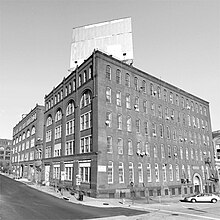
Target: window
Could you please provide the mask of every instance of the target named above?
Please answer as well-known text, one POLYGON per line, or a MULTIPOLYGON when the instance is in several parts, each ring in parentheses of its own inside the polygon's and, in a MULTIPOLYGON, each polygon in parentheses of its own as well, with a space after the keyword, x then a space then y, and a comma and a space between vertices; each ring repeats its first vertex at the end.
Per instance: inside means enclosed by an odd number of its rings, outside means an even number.
POLYGON ((148 162, 146 168, 148 169, 146 170, 147 172, 146 171, 147 177, 147 181, 150 182, 152 181, 151 170, 151 164, 149 163, 148 162))
POLYGON ((119 162, 119 171, 118 169, 119 177, 119 183, 124 183, 124 166, 122 162, 119 162))
POLYGON ((179 167, 176 163, 176 180, 179 181, 180 179, 179 167))
POLYGON ((136 121, 136 132, 139 133, 140 133, 140 120, 138 118, 136 121))
POLYGON ((117 91, 116 96, 116 104, 117 106, 121 106, 121 92, 119 91, 117 91))
POLYGON ((89 68, 88 75, 88 79, 91 79, 92 78, 92 74, 93 70, 91 65, 89 68))
POLYGON ((148 121, 144 122, 144 125, 145 135, 148 135, 148 129, 149 131, 148 126, 148 122, 146 122, 148 121))
POLYGON ((173 94, 174 93, 170 92, 170 103, 173 104, 173 94))
POLYGON ((130 116, 128 116, 127 121, 127 131, 130 132, 132 131, 132 120, 130 116))
POLYGON ((112 88, 108 87, 106 89, 106 101, 107 103, 111 103, 111 89, 112 88))
POLYGON ((106 78, 109 80, 111 80, 111 68, 108 64, 106 67, 106 78))
POLYGON ((78 80, 79 84, 79 88, 82 84, 82 75, 80 74, 78 80))
POLYGON ((188 161, 189 157, 188 148, 186 148, 186 158, 188 161))
POLYGON ((148 113, 147 105, 147 101, 145 99, 143 102, 143 107, 144 113, 148 114, 146 113, 148 113))
POLYGON ((81 162, 83 163, 79 163, 79 173, 82 180, 82 182, 86 183, 90 183, 91 179, 91 167, 90 163, 86 162, 81 162))
POLYGON ((85 83, 87 80, 87 72, 88 71, 84 70, 83 75, 83 82, 85 83))
POLYGON ((26 138, 30 137, 30 130, 28 130, 27 133, 26 138))
POLYGON ((140 155, 141 153, 141 142, 139 142, 141 141, 137 142, 137 154, 140 155))
POLYGON ((61 136, 62 126, 60 125, 56 127, 55 128, 55 139, 57 139, 61 138, 61 136))
POLYGON ((54 165, 53 170, 53 178, 55 179, 59 179, 60 177, 60 166, 58 165, 54 165))
MULTIPOLYGON (((51 140, 51 130, 47 130, 49 131, 46 131, 46 142, 52 141, 51 140)), ((28 148, 29 146, 29 141, 28 143, 28 148)), ((26 147, 27 149, 27 146, 26 147)))
POLYGON ((161 99, 161 89, 158 85, 157 90, 158 99, 161 99))
POLYGON ((138 163, 138 177, 139 183, 143 183, 143 170, 142 163, 138 163))
POLYGON ((166 168, 166 164, 162 164, 162 174, 163 182, 166 182, 167 180, 166 168))
POLYGON ((160 118, 164 117, 163 116, 162 106, 160 105, 158 105, 158 117, 160 118))
POLYGON ((129 109, 131 108, 131 101, 130 94, 126 94, 126 108, 129 109))
POLYGON ((128 140, 128 155, 133 155, 133 151, 132 140, 128 140))
POLYGON ((74 132, 74 120, 69 120, 71 121, 66 122, 66 136, 69 135, 73 134, 74 132))
POLYGON ((110 112, 106 112, 106 125, 107 127, 111 127, 112 123, 112 113, 110 112))
POLYGON ((167 148, 168 148, 168 157, 171 158, 171 148, 169 144, 167 148))
POLYGON ((121 84, 121 72, 118 68, 116 71, 116 82, 117 84, 121 84))
POLYGON ((156 124, 154 123, 152 123, 152 136, 155 137, 157 136, 156 129, 156 124))
POLYGON ((122 116, 123 115, 119 114, 117 116, 117 128, 120 130, 122 130, 122 116))
POLYGON ((88 112, 80 116, 80 129, 81 131, 87 129, 91 128, 92 123, 91 122, 92 117, 91 116, 91 112, 92 111, 88 112))
POLYGON ((92 152, 92 136, 87 136, 82 138, 81 138, 80 142, 81 144, 80 149, 80 153, 87 153, 92 152))
POLYGON ((126 72, 125 79, 125 85, 128 87, 130 87, 130 75, 127 73, 126 72))
POLYGON ((176 105, 179 106, 179 97, 176 93, 176 105))
MULTIPOLYGON (((190 165, 187 165, 187 169, 188 177, 189 181, 191 181, 191 172, 190 165)), ((207 168, 208 168, 208 167, 207 166, 207 168)), ((208 178, 209 178, 209 177, 208 176, 208 178)))
POLYGON ((170 181, 173 181, 173 167, 171 163, 169 166, 169 173, 170 181))
POLYGON ((168 90, 164 89, 164 101, 167 102, 167 91, 168 90))
POLYGON ((133 182, 134 184, 134 172, 133 163, 131 162, 129 162, 129 183, 133 182))
POLYGON ((170 129, 167 125, 167 139, 170 139, 170 129))
POLYGON ((154 87, 152 83, 150 83, 150 95, 153 96, 154 96, 154 87))
POLYGON ((155 115, 155 105, 152 101, 151 106, 151 113, 154 117, 155 115))
POLYGON ((183 149, 184 148, 180 147, 180 158, 182 161, 183 157, 183 149))
POLYGON ((154 144, 154 149, 153 147, 154 151, 154 158, 157 158, 158 151, 157 150, 157 146, 158 145, 154 144))
POLYGON ((109 136, 107 138, 107 153, 112 153, 113 152, 112 143, 112 138, 113 137, 109 136))
POLYGON ((191 159, 194 160, 194 153, 192 148, 191 151, 191 159))
POLYGON ((135 97, 135 103, 134 107, 135 111, 139 111, 139 97, 135 97))
POLYGON ((161 144, 161 158, 165 158, 165 151, 164 146, 165 145, 161 144))
POLYGON ((55 144, 54 147, 54 157, 62 156, 61 155, 61 143, 57 143, 59 144, 55 144))
POLYGON ((107 171, 108 177, 108 184, 112 184, 113 182, 113 163, 114 162, 110 161, 108 163, 108 167, 107 165, 108 169, 107 171))
POLYGON ((150 146, 148 142, 145 143, 145 148, 146 154, 149 158, 150 156, 150 146))
POLYGON ((73 164, 65 164, 65 180, 71 181, 72 179, 73 168, 73 164))
POLYGON ((164 129, 163 124, 160 124, 160 137, 163 138, 164 134, 164 129))
POLYGON ((159 182, 159 167, 157 163, 155 165, 155 181, 158 182, 159 182))
POLYGON ((56 113, 55 118, 55 122, 56 122, 62 119, 62 114, 61 110, 58 110, 56 113))
POLYGON ((74 148, 74 142, 72 139, 71 141, 67 141, 65 147, 65 155, 73 155, 74 151, 75 151, 74 148))
POLYGON ((146 81, 144 79, 142 82, 142 87, 141 88, 144 94, 145 92, 146 94, 146 81))
POLYGON ((123 139, 122 138, 118 138, 117 146, 118 150, 118 154, 123 154, 123 139))
POLYGON ((52 117, 50 115, 47 119, 46 124, 46 126, 50 126, 52 123, 52 117))
MULTIPOLYGON (((34 135, 36 130, 34 126, 33 126, 31 130, 31 135, 34 135)), ((21 141, 21 135, 19 138, 19 141, 21 141)))
POLYGON ((138 78, 136 76, 134 79, 134 87, 137 92, 138 90, 138 78))
POLYGON ((73 91, 77 90, 76 89, 76 79, 74 79, 73 82, 72 86, 73 84, 73 91))
POLYGON ((70 94, 72 91, 72 84, 70 82, 68 88, 68 93, 70 94))
POLYGON ((80 103, 80 108, 83 108, 87 106, 91 103, 91 95, 90 91, 87 91, 82 95, 80 103))

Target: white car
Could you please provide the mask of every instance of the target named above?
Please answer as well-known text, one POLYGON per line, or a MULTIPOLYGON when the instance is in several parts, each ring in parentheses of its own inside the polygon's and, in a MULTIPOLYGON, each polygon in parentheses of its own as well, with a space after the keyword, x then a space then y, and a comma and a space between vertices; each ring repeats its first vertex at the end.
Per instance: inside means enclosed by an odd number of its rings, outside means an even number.
POLYGON ((196 202, 209 202, 216 203, 219 199, 220 201, 220 197, 216 195, 209 193, 201 193, 199 194, 187 197, 184 198, 184 201, 187 201, 195 203, 196 202))

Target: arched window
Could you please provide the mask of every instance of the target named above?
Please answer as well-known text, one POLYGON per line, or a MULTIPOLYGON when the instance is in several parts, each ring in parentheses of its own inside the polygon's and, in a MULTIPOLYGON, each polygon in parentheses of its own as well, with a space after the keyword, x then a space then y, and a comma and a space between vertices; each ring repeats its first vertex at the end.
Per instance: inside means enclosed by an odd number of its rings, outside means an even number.
POLYGON ((122 162, 119 162, 119 168, 118 166, 119 171, 118 169, 119 179, 119 183, 124 183, 124 166, 122 162))
POLYGON ((179 167, 176 163, 176 180, 179 181, 180 180, 179 167))
POLYGON ((127 131, 131 132, 132 130, 132 123, 131 118, 132 117, 128 116, 127 121, 127 131))
POLYGON ((159 167, 157 163, 155 165, 155 178, 156 182, 159 182, 159 167))
POLYGON ((21 134, 19 137, 19 143, 21 140, 21 134))
POLYGON ((35 127, 33 126, 31 130, 31 135, 35 134, 35 127))
POLYGON ((130 76, 127 72, 125 78, 125 85, 128 87, 130 87, 130 76))
POLYGON ((66 109, 66 116, 70 115, 70 114, 74 113, 74 102, 73 101, 69 102, 69 103, 66 109))
POLYGON ((25 133, 23 133, 22 138, 23 141, 25 138, 25 133))
POLYGON ((143 183, 143 168, 142 163, 138 163, 138 175, 139 183, 143 183))
POLYGON ((27 139, 30 135, 30 130, 27 130, 26 137, 27 139))
POLYGON ((82 95, 80 103, 80 108, 82 108, 90 104, 91 102, 91 95, 90 91, 87 91, 82 95))
POLYGON ((55 122, 56 122, 62 119, 62 113, 60 109, 56 112, 55 118, 55 122))
POLYGON ((151 164, 149 163, 147 163, 147 181, 150 182, 152 181, 151 168, 151 164))
POLYGON ((111 68, 108 64, 106 67, 106 78, 109 80, 111 80, 111 68))
POLYGON ((50 116, 49 115, 46 122, 46 126, 50 126, 52 123, 52 117, 50 116))
POLYGON ((162 167, 162 174, 163 182, 166 182, 167 180, 166 168, 166 164, 163 164, 162 167))
POLYGON ((171 163, 169 166, 169 173, 170 181, 173 181, 173 167, 171 163))

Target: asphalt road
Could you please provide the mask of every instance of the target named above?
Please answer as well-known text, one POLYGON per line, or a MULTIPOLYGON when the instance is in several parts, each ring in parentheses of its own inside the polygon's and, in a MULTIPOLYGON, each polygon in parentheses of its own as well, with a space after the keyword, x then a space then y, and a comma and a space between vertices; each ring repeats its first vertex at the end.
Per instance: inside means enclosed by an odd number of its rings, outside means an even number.
POLYGON ((101 208, 86 206, 78 204, 71 203, 44 193, 34 189, 22 183, 9 178, 2 175, 0 175, 0 220, 37 220, 50 219, 54 220, 61 219, 92 219, 117 216, 130 216, 143 214, 148 212, 144 211, 140 211, 131 209, 121 208, 101 208))

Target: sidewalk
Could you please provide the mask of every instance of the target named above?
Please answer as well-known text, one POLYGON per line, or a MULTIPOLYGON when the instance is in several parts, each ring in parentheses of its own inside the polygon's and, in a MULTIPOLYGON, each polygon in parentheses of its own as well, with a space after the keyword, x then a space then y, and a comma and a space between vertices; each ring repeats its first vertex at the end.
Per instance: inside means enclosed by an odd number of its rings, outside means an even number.
MULTIPOLYGON (((83 195, 83 201, 78 200, 79 196, 78 194, 72 195, 67 191, 65 189, 62 194, 56 188, 56 190, 51 186, 45 186, 39 185, 30 181, 26 179, 22 178, 23 179, 15 179, 15 180, 23 183, 35 189, 51 195, 64 200, 77 204, 87 205, 88 206, 103 207, 107 208, 108 207, 120 207, 129 208, 140 209, 149 207, 151 208, 158 207, 158 205, 168 205, 173 203, 177 203, 182 198, 180 197, 158 198, 140 198, 133 200, 129 199, 103 198, 94 198, 83 195)), ((7 175, 5 175, 11 178, 13 178, 13 176, 7 175)))

